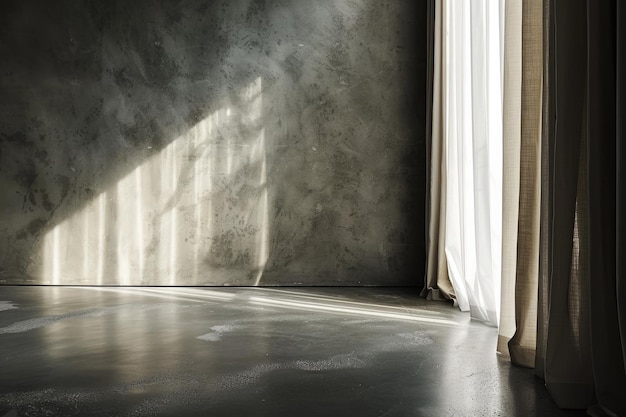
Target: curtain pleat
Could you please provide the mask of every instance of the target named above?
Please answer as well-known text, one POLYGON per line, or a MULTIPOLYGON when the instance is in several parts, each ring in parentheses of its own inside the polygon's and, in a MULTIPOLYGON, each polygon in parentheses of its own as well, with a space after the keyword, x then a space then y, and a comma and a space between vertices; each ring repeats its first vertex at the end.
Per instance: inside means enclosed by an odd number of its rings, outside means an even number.
POLYGON ((502 206, 502 266, 501 311, 497 347, 497 351, 503 354, 509 354, 509 342, 516 332, 516 305, 515 301, 516 269, 518 242, 519 199, 520 191, 520 171, 522 162, 520 158, 521 138, 521 130, 522 60, 522 18, 523 9, 522 0, 508 0, 505 5, 505 21, 503 81, 503 151, 502 206))
POLYGON ((543 4, 541 0, 510 0, 506 2, 504 71, 503 130, 503 216, 501 321, 499 327, 498 352, 510 354, 512 362, 520 366, 533 367, 535 363, 537 324, 537 303, 539 264, 541 180, 541 146, 543 55, 543 4))
POLYGON ((443 4, 449 9, 444 12, 445 38, 444 46, 445 62, 443 75, 445 164, 446 168, 445 252, 449 275, 461 311, 470 311, 471 317, 498 326, 501 293, 502 209, 502 82, 503 1, 475 1, 443 0, 443 4))
POLYGON ((545 359, 545 378, 546 386, 559 406, 566 408, 585 408, 593 399, 593 384, 589 338, 588 271, 586 260, 584 232, 586 224, 585 176, 581 169, 581 142, 584 138, 585 88, 586 48, 586 5, 584 0, 556 0, 554 12, 554 75, 555 103, 554 136, 549 138, 555 143, 550 161, 553 180, 551 195, 552 214, 549 220, 551 249, 549 279, 550 290, 545 359))
POLYGON ((616 29, 616 1, 589 1, 587 13, 588 55, 587 78, 588 112, 589 217, 590 265, 590 318, 594 381, 598 406, 603 412, 607 411, 619 415, 618 410, 626 411, 626 378, 618 312, 617 282, 618 239, 620 235, 615 233, 620 212, 616 210, 617 165, 621 161, 615 157, 617 149, 616 133, 616 62, 617 54, 615 38, 616 29))
POLYGON ((535 374, 545 380, 545 376, 550 290, 550 262, 552 250, 550 227, 550 220, 552 216, 551 191, 554 186, 553 176, 550 168, 551 162, 551 157, 554 153, 554 141, 549 139, 554 137, 555 104, 553 84, 555 84, 553 68, 554 62, 554 44, 555 40, 554 25, 554 0, 543 0, 543 71, 542 118, 541 145, 541 193, 540 216, 539 264, 537 310, 537 336, 535 359, 535 374))
POLYGON ((430 124, 431 128, 431 137, 429 153, 430 168, 429 195, 428 241, 427 266, 424 288, 421 295, 430 300, 443 300, 455 298, 455 293, 449 278, 445 253, 445 242, 444 238, 446 230, 445 220, 446 202, 446 173, 443 113, 444 97, 443 73, 445 66, 445 55, 443 39, 443 2, 433 0, 429 6, 429 11, 433 20, 431 33, 433 46, 432 55, 429 59, 432 63, 432 96, 430 124))
POLYGON ((623 366, 626 373, 626 3, 621 0, 617 2, 616 55, 616 89, 617 93, 616 106, 616 259, 616 290, 619 325, 621 340, 623 366))
POLYGON ((521 120, 520 180, 519 193, 519 211, 517 241, 515 291, 515 333, 508 345, 512 363, 530 368, 534 366, 536 345, 540 231, 541 165, 542 78, 543 6, 541 0, 525 0, 522 7, 522 45, 521 120))

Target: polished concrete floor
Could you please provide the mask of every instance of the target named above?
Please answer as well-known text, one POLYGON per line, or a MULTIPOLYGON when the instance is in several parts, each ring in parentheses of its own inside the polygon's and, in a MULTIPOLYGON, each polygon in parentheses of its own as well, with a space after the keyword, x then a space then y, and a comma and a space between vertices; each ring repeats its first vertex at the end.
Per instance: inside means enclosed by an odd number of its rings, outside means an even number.
POLYGON ((407 289, 369 288, 300 288, 294 289, 218 288, 0 287, 0 416, 191 416, 531 416, 578 416, 586 413, 557 410, 540 380, 534 377, 531 370, 514 367, 495 353, 496 330, 474 321, 448 304, 424 301, 407 289))

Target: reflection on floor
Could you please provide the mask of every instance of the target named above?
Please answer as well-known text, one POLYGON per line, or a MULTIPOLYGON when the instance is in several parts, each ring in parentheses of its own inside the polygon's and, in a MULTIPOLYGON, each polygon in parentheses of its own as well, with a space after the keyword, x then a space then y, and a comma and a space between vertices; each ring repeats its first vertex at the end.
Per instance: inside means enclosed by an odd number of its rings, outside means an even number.
POLYGON ((382 288, 178 288, 0 287, 0 416, 80 415, 101 416, 197 415, 238 416, 505 416, 530 415, 577 416, 585 413, 557 410, 541 382, 528 370, 514 367, 494 353, 496 330, 471 320, 448 304, 423 301, 414 290, 382 288))

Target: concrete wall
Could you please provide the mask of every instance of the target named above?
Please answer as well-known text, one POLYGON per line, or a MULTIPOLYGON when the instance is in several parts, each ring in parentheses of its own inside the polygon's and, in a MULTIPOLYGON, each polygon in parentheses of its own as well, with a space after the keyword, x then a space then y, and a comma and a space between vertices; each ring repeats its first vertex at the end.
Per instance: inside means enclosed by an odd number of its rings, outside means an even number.
POLYGON ((265 285, 420 285, 424 267, 425 136, 425 4, 411 0, 372 0, 76 1, 35 1, 11 0, 0 7, 0 284, 265 285))

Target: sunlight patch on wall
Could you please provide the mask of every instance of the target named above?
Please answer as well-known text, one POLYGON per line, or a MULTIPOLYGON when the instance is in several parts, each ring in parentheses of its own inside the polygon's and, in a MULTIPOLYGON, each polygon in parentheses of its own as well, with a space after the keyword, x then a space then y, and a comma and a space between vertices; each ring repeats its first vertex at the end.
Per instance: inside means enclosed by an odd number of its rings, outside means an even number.
POLYGON ((269 225, 267 179, 267 149, 265 131, 262 125, 262 80, 258 78, 234 97, 228 105, 212 113, 147 160, 47 233, 44 238, 41 273, 43 281, 52 284, 131 285, 195 285, 228 283, 226 279, 234 273, 258 286, 268 258, 269 225))

